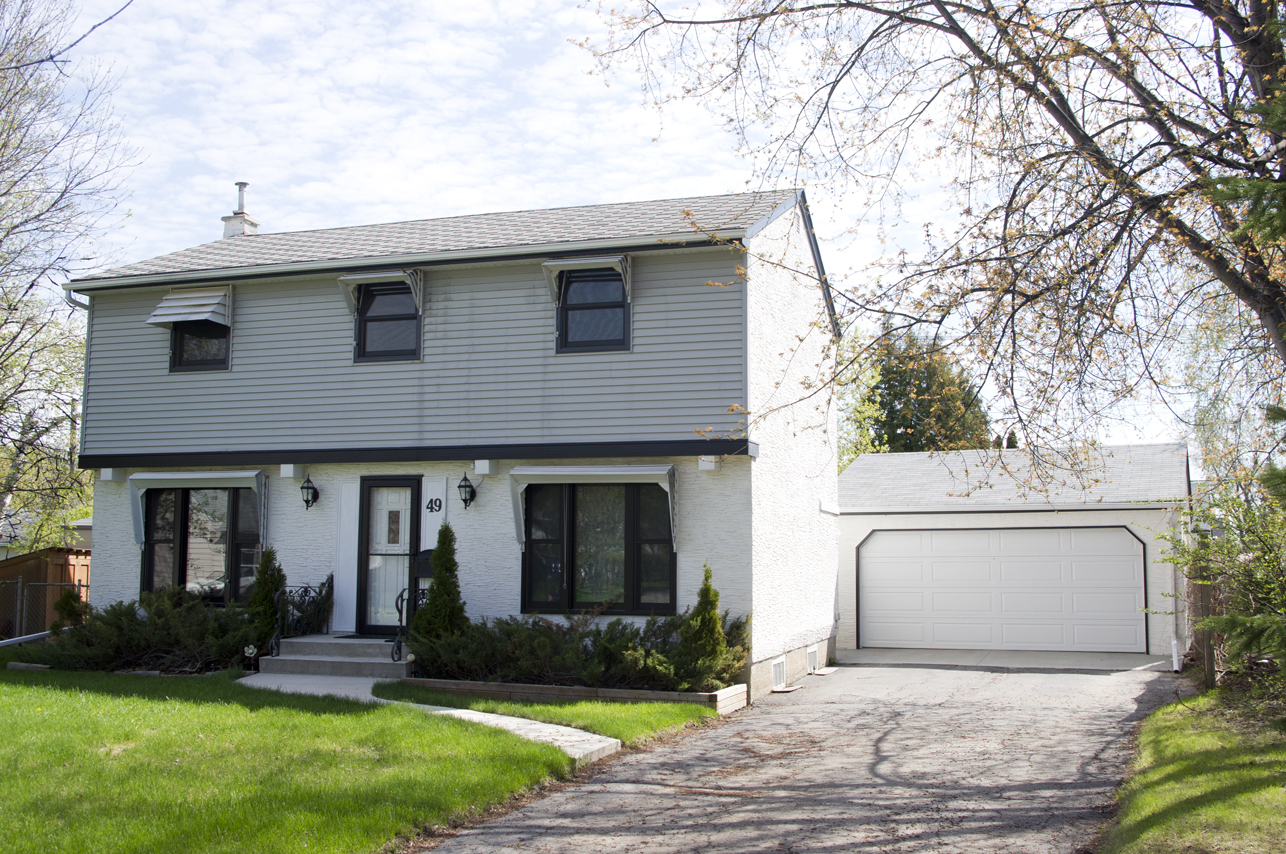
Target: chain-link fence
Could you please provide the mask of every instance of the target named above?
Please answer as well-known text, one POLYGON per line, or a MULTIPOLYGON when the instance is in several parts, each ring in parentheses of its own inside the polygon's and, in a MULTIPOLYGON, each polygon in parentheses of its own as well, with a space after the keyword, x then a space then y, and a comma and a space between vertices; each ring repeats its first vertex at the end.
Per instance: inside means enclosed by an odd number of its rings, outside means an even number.
POLYGON ((66 589, 76 590, 82 601, 86 599, 89 589, 80 582, 67 583, 25 582, 21 576, 14 581, 0 581, 0 640, 29 635, 47 631, 57 617, 54 604, 66 589))

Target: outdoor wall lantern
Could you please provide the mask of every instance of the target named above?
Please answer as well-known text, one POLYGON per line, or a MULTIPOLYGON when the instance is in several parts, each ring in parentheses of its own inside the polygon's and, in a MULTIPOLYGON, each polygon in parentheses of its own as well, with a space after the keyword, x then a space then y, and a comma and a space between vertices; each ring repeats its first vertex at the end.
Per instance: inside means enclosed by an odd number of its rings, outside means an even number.
POLYGON ((476 498, 477 491, 474 485, 468 478, 466 473, 462 478, 458 485, 459 494, 466 510, 476 498))
POLYGON ((300 488, 306 510, 311 508, 319 499, 319 491, 312 481, 310 477, 306 477, 300 488))

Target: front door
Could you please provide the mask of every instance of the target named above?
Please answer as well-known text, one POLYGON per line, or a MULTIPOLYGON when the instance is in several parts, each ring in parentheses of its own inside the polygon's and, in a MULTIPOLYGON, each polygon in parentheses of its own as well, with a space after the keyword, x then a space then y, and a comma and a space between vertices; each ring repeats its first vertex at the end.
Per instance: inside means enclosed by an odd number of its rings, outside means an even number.
POLYGON ((395 634, 398 625, 397 596, 410 584, 412 559, 419 547, 419 478, 389 477, 368 477, 362 479, 359 543, 357 629, 361 634, 395 634))

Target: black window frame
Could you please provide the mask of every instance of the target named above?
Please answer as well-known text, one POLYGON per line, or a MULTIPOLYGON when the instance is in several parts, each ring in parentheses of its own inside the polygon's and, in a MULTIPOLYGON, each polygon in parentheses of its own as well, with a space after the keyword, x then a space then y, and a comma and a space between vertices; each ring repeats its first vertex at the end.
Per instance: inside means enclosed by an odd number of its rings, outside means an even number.
MULTIPOLYGON (((574 586, 576 487, 589 484, 568 483, 540 485, 560 487, 560 538, 555 540, 537 540, 533 538, 530 499, 530 485, 524 492, 524 535, 527 546, 522 555, 521 590, 521 613, 540 614, 582 613, 597 610, 603 603, 576 603, 574 586), (558 603, 532 602, 530 595, 532 543, 559 543, 562 578, 562 592, 558 603)), ((659 484, 611 484, 625 487, 624 580, 627 601, 604 609, 602 613, 618 616, 663 616, 677 613, 677 555, 673 546, 673 520, 666 516, 671 537, 661 540, 642 538, 641 531, 639 489, 659 484), (670 602, 666 604, 645 604, 641 602, 641 579, 638 571, 640 546, 664 542, 668 550, 670 602)))
POLYGON ((615 352, 631 350, 632 315, 630 302, 621 272, 614 268, 595 268, 584 270, 568 270, 560 273, 559 293, 560 297, 557 318, 556 352, 563 353, 594 352, 615 352), (622 324, 622 336, 617 339, 605 339, 597 341, 571 343, 567 340, 568 332, 568 313, 602 308, 619 308, 623 309, 622 324), (579 280, 601 280, 608 273, 620 283, 622 297, 617 301, 569 305, 567 297, 569 286, 579 280))
POLYGON ((358 287, 356 295, 356 314, 354 320, 354 363, 401 361, 419 361, 422 357, 422 313, 417 303, 413 314, 366 316, 368 296, 384 292, 389 293, 406 291, 415 303, 415 290, 409 283, 395 279, 385 281, 365 283, 358 287), (415 321, 415 345, 413 350, 385 351, 374 354, 366 354, 366 326, 369 321, 387 322, 411 319, 415 321))
MULTIPOLYGON (((190 516, 190 494, 193 488, 170 488, 166 489, 148 489, 144 494, 144 546, 141 558, 140 591, 147 592, 170 587, 187 588, 187 544, 190 516), (175 493, 173 530, 169 539, 158 538, 153 530, 154 506, 164 492, 175 493), (168 544, 172 548, 174 572, 173 582, 160 588, 156 587, 154 549, 157 544, 168 544)), ((249 599, 250 590, 244 598, 236 596, 241 587, 239 554, 243 548, 251 547, 258 551, 262 545, 262 533, 256 529, 253 543, 239 531, 240 506, 243 490, 256 495, 256 514, 259 510, 257 493, 247 488, 211 486, 195 489, 220 489, 228 492, 228 529, 224 555, 225 567, 223 597, 202 597, 210 604, 243 604, 249 599)), ((263 522, 260 518, 256 523, 257 529, 263 522)))
MULTIPOLYGON (((227 371, 230 367, 231 343, 231 327, 211 320, 198 320, 196 321, 176 321, 171 326, 170 357, 169 369, 171 373, 214 371, 227 371), (185 362, 182 357, 184 335, 196 332, 198 329, 211 330, 216 328, 223 331, 226 343, 223 360, 197 360, 185 362)), ((200 337, 212 337, 208 335, 200 337)))

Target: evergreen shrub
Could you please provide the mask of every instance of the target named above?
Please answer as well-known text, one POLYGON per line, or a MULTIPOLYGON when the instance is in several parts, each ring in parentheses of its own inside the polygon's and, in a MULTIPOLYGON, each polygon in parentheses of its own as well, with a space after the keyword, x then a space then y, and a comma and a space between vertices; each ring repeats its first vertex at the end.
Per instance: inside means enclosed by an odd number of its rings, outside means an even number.
POLYGON ((617 617, 603 624, 601 611, 570 615, 560 619, 532 616, 465 622, 453 634, 430 637, 413 626, 408 643, 420 672, 430 678, 650 690, 715 691, 739 681, 749 648, 749 620, 718 613, 718 598, 708 565, 696 608, 678 614, 650 617, 642 626, 617 617))
POLYGON ((275 632, 279 618, 277 596, 286 587, 286 576, 273 547, 269 546, 263 549, 256 575, 254 588, 247 602, 247 607, 255 624, 255 645, 260 651, 265 648, 275 632))
POLYGON ((433 576, 427 600, 416 612, 409 628, 411 636, 424 641, 434 641, 457 635, 465 631, 469 624, 459 585, 455 534, 449 524, 443 524, 439 529, 437 542, 432 555, 433 576))
POLYGON ((90 609, 82 624, 73 626, 41 646, 23 646, 19 655, 25 660, 71 670, 156 670, 172 673, 199 673, 227 668, 244 660, 243 648, 255 641, 256 625, 247 609, 236 607, 210 607, 198 596, 179 588, 141 593, 138 602, 117 602, 101 610, 90 609))

